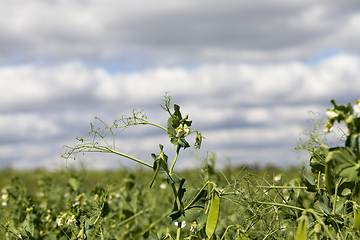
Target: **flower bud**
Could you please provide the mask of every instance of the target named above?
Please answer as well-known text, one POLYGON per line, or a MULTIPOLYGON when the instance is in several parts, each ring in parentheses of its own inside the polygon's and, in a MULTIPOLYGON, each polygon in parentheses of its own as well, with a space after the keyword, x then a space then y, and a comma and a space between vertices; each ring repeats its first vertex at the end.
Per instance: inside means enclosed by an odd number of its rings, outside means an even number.
POLYGON ((195 149, 200 149, 203 137, 200 132, 197 132, 197 135, 195 139, 195 149))

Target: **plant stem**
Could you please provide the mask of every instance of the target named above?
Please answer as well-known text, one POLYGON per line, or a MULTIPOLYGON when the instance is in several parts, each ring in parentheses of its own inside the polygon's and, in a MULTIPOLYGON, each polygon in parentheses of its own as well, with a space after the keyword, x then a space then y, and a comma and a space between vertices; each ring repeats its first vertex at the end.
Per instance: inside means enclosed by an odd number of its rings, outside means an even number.
POLYGON ((177 148, 175 157, 172 164, 169 172, 170 176, 171 176, 176 162, 179 154, 180 149, 180 145, 178 145, 177 148))
POLYGON ((176 240, 180 240, 181 230, 181 224, 179 221, 177 229, 177 233, 176 240))
POLYGON ((168 130, 164 127, 160 125, 154 123, 148 122, 146 124, 152 125, 160 128, 166 131, 168 130))
MULTIPOLYGON (((303 211, 307 209, 305 209, 294 206, 278 203, 265 202, 255 201, 248 201, 246 202, 253 203, 262 204, 266 205, 270 205, 282 207, 285 207, 293 209, 303 211)), ((235 200, 232 201, 236 202, 235 200)), ((242 200, 245 201, 247 200, 242 200)))
POLYGON ((264 189, 262 188, 269 189, 307 189, 307 187, 303 187, 299 186, 300 187, 294 186, 252 186, 254 187, 250 186, 250 188, 257 188, 264 189))
POLYGON ((110 148, 96 147, 94 148, 96 148, 103 151, 113 153, 124 157, 139 163, 146 166, 150 168, 154 168, 153 167, 152 165, 142 161, 141 160, 131 156, 115 150, 110 148))
POLYGON ((182 211, 183 209, 181 208, 183 208, 181 204, 181 202, 179 198, 175 187, 175 183, 173 183, 171 184, 172 188, 176 201, 178 208, 178 210, 182 211))

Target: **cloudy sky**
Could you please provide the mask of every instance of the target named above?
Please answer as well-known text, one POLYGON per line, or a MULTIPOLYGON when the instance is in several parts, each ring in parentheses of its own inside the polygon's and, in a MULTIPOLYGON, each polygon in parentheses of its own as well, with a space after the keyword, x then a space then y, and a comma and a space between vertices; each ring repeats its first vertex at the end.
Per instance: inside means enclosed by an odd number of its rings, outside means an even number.
MULTIPOLYGON (((293 0, 244 1, 222 0, 175 1, 143 0, 128 1, 120 0, 32 0, 0 0, 0 167, 25 168, 63 168, 66 161, 59 158, 64 151, 62 145, 72 145, 74 138, 83 135, 89 130, 90 122, 96 124, 95 116, 110 124, 124 114, 131 115, 133 109, 144 109, 150 121, 166 126, 168 115, 159 107, 165 91, 169 92, 175 103, 179 104, 184 115, 188 114, 193 123, 193 128, 202 132, 205 137, 201 150, 188 149, 180 154, 179 167, 197 166, 209 153, 216 153, 220 164, 275 164, 280 166, 299 165, 305 161, 293 151, 303 130, 314 125, 307 121, 311 116, 308 111, 319 112, 319 119, 331 105, 329 100, 334 99, 340 104, 354 103, 360 96, 360 2, 352 0, 293 0)), ((158 143, 163 144, 168 155, 172 158, 174 150, 167 137, 162 131, 152 127, 140 126, 118 135, 117 149, 152 163, 150 153, 158 153, 158 143)), ((117 168, 129 164, 129 160, 115 156, 92 154, 86 154, 68 162, 69 167, 83 162, 88 168, 99 169, 117 168)), ((189 136, 192 145, 195 136, 189 136)))

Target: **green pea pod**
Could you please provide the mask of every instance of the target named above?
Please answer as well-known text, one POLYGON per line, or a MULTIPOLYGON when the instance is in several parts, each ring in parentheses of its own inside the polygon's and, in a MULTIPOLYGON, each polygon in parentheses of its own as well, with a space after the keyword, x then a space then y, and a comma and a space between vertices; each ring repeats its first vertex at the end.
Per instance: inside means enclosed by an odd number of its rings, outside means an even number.
POLYGON ((307 232, 308 218, 306 212, 303 212, 301 217, 298 220, 299 222, 297 231, 296 240, 307 240, 308 230, 307 232))
POLYGON ((356 205, 353 206, 354 220, 354 225, 356 230, 360 230, 360 206, 356 204, 356 205))
POLYGON ((214 189, 213 194, 210 204, 210 208, 208 214, 206 225, 206 235, 208 236, 209 240, 214 233, 217 225, 219 215, 220 201, 219 195, 217 191, 215 190, 214 189))
POLYGON ((326 158, 325 163, 325 180, 326 188, 329 194, 331 194, 331 195, 335 193, 335 187, 333 177, 331 173, 331 166, 332 162, 333 154, 331 151, 326 158))

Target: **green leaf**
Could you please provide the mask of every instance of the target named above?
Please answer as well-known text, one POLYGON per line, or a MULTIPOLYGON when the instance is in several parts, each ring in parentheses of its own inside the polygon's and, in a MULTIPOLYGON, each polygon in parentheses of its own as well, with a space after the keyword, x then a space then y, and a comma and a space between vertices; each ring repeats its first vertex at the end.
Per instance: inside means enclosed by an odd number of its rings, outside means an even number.
POLYGON ((347 137, 346 142, 346 147, 350 147, 349 148, 354 151, 357 147, 359 143, 358 138, 359 140, 360 134, 351 134, 347 137))
POLYGON ((199 190, 191 188, 185 181, 185 179, 181 179, 179 186, 178 195, 181 205, 184 208, 179 210, 176 199, 175 201, 173 210, 171 215, 172 221, 176 221, 180 222, 184 221, 189 222, 195 221, 201 214, 204 210, 205 204, 205 199, 207 192, 206 190, 199 190))
POLYGON ((302 173, 303 181, 304 183, 307 188, 306 190, 310 192, 317 192, 318 190, 318 188, 315 182, 315 179, 311 176, 306 173, 305 168, 303 168, 303 175, 302 173))
POLYGON ((154 172, 154 174, 151 182, 149 187, 150 189, 153 185, 157 176, 160 175, 160 176, 166 178, 169 183, 178 181, 178 179, 176 179, 174 180, 172 176, 170 176, 168 168, 168 163, 167 165, 168 160, 168 156, 164 153, 163 149, 163 145, 159 144, 160 150, 160 151, 159 155, 151 154, 151 155, 154 160, 153 168, 154 172))
POLYGON ((69 177, 68 183, 72 188, 74 191, 78 191, 79 185, 80 187, 80 181, 79 183, 78 179, 71 177, 70 179, 69 177))
POLYGON ((331 214, 331 210, 330 201, 328 196, 326 192, 325 192, 322 188, 318 194, 317 194, 316 198, 320 199, 318 201, 319 206, 325 213, 329 215, 331 214))
POLYGON ((359 181, 360 179, 359 174, 360 176, 360 165, 356 158, 355 154, 348 148, 337 148, 337 149, 331 152, 332 153, 332 157, 334 172, 338 175, 342 177, 346 178, 352 181, 359 181))
POLYGON ((210 207, 207 220, 206 227, 206 233, 209 239, 214 234, 217 224, 219 215, 220 205, 220 200, 218 192, 215 190, 214 189, 213 194, 210 204, 210 207))
POLYGON ((317 173, 315 172, 319 171, 322 173, 326 172, 325 171, 325 160, 328 153, 328 148, 322 147, 321 147, 317 149, 311 154, 310 163, 310 165, 312 172, 317 173))
POLYGON ((351 193, 351 189, 354 189, 355 185, 355 182, 352 182, 346 181, 341 183, 340 183, 338 187, 338 196, 343 197, 351 193))
POLYGON ((176 104, 174 104, 174 111, 173 116, 176 116, 179 121, 180 119, 181 121, 182 117, 180 110, 180 106, 176 104))

